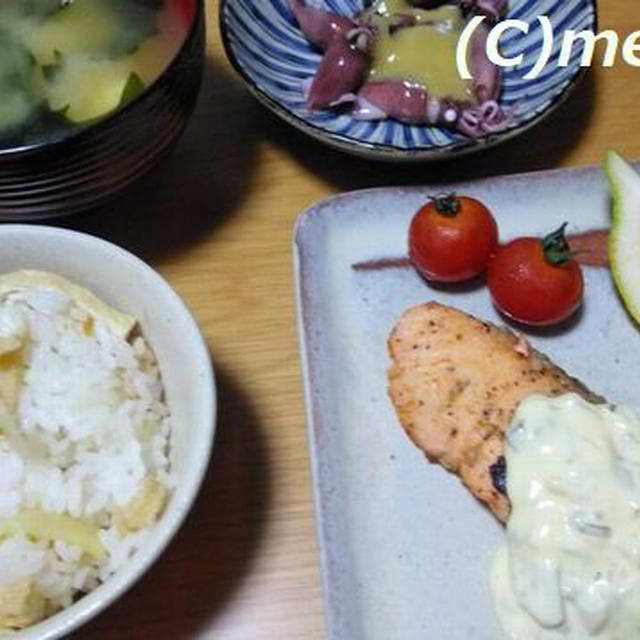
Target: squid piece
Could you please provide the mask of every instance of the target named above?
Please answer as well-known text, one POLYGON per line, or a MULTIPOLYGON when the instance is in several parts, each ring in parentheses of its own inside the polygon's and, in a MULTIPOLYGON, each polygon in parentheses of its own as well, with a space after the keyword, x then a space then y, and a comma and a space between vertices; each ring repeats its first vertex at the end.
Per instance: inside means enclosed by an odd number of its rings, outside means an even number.
POLYGON ((475 138, 504 130, 510 124, 510 114, 505 113, 495 100, 487 100, 477 105, 449 100, 432 99, 423 88, 412 86, 402 81, 388 80, 376 82, 367 82, 359 92, 353 114, 354 118, 364 120, 380 120, 389 117, 411 124, 442 125, 453 128, 470 137, 475 138))
POLYGON ((326 51, 335 38, 343 37, 357 25, 350 18, 317 8, 306 5, 304 0, 290 0, 290 6, 295 19, 303 33, 309 42, 322 51, 326 51))
MULTIPOLYGON (((350 99, 364 81, 369 70, 370 62, 368 54, 357 45, 352 45, 346 37, 336 37, 331 42, 316 73, 310 86, 306 101, 309 109, 321 109, 333 106, 350 99)), ((361 41, 363 34, 355 33, 356 42, 361 41)))
POLYGON ((430 98, 426 90, 420 87, 414 86, 400 80, 367 81, 358 94, 353 116, 357 119, 366 120, 380 120, 390 117, 397 120, 411 124, 427 124, 434 125, 440 123, 451 126, 458 118, 458 109, 453 101, 448 102, 430 98))
POLYGON ((472 76, 471 84, 471 88, 478 103, 497 100, 501 86, 501 73, 499 67, 491 62, 488 57, 486 51, 486 43, 489 33, 489 29, 485 24, 481 24, 476 29, 469 44, 467 56, 470 75, 472 76))

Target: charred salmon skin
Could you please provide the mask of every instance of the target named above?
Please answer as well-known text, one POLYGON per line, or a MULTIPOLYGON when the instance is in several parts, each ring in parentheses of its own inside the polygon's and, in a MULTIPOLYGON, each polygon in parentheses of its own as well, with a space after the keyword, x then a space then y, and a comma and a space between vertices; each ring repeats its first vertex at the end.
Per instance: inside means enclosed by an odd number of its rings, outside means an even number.
POLYGON ((520 401, 533 392, 555 396, 574 391, 593 402, 603 401, 583 385, 530 346, 521 335, 479 320, 459 310, 432 301, 405 311, 388 338, 388 347, 392 365, 388 371, 389 395, 401 424, 410 438, 432 462, 437 462, 459 476, 475 497, 487 505, 499 520, 506 521, 511 507, 504 487, 505 474, 503 452, 505 432, 520 401))

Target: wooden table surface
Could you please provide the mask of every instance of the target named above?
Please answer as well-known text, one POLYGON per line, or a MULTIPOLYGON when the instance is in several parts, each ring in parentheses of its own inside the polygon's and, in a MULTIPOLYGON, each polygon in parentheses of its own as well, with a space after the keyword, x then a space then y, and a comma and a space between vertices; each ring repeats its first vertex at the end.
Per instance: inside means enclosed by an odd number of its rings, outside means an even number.
MULTIPOLYGON (((333 193, 372 186, 431 183, 546 168, 597 163, 608 146, 631 158, 640 158, 639 106, 640 102, 640 70, 623 65, 593 70, 566 104, 551 119, 515 141, 464 160, 435 165, 393 166, 355 159, 326 148, 279 122, 247 93, 226 62, 218 33, 217 2, 208 2, 208 55, 201 95, 194 117, 177 147, 153 172, 103 211, 73 218, 64 224, 103 236, 132 250, 155 266, 188 302, 202 328, 213 355, 219 389, 219 423, 212 461, 197 503, 182 530, 155 566, 126 596, 74 636, 80 638, 147 638, 156 640, 194 638, 237 640, 324 638, 319 568, 316 546, 292 285, 291 238, 294 221, 304 207, 333 193)), ((640 28, 640 3, 635 0, 600 0, 600 28, 615 28, 621 35, 640 28)))

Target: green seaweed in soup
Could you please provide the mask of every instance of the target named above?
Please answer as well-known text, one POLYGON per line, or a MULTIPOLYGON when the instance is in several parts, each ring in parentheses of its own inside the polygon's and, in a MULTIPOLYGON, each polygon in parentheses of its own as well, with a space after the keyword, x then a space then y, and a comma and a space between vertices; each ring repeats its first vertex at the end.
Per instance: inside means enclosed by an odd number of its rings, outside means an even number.
POLYGON ((0 102, 0 131, 14 131, 34 117, 40 106, 41 100, 37 65, 27 49, 23 46, 4 28, 0 28, 0 49, 3 53, 0 57, 0 94, 2 98, 0 102))
POLYGON ((134 97, 160 74, 178 49, 184 37, 184 28, 167 27, 171 22, 170 6, 162 0, 0 0, 0 46, 3 52, 0 66, 0 148, 34 142, 43 138, 59 137, 68 131, 95 121, 112 112, 134 97))
POLYGON ((71 2, 67 0, 17 0, 17 8, 22 13, 36 19, 43 19, 62 9, 71 2))

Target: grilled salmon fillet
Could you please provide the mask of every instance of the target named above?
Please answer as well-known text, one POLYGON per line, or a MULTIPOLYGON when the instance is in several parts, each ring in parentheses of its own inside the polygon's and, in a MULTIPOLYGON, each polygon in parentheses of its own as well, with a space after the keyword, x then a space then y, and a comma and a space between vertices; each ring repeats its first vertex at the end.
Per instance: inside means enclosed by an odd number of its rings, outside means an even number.
POLYGON ((389 353, 393 363, 388 372, 389 395, 402 425, 410 438, 428 457, 459 476, 475 497, 486 504, 501 522, 506 520, 511 508, 504 487, 504 434, 519 403, 525 396, 536 392, 553 396, 575 391, 590 401, 603 401, 577 380, 569 376, 542 354, 531 348, 522 336, 479 320, 454 308, 431 302, 410 309, 403 314, 388 338, 389 353))

